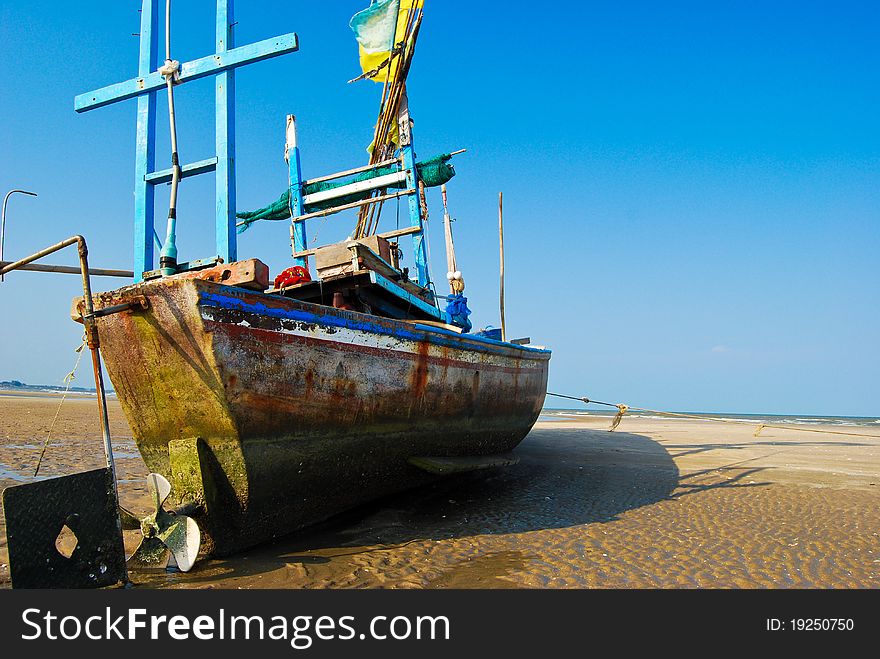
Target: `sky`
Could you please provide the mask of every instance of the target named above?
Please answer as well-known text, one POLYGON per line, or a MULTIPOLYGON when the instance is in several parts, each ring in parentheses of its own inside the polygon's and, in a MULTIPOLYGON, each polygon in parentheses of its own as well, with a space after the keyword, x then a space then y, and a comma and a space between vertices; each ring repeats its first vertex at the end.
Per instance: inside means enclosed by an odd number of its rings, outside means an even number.
MULTIPOLYGON (((552 348, 549 390, 652 409, 709 412, 880 416, 878 397, 880 305, 878 253, 880 246, 880 4, 873 2, 754 1, 482 2, 428 0, 408 87, 418 158, 464 148, 448 190, 458 255, 475 326, 499 325, 497 194, 504 191, 507 333, 552 348)), ((131 269, 136 100, 76 115, 73 96, 136 76, 140 1, 27 3, 0 1, 0 195, 15 187, 36 191, 38 198, 15 195, 8 202, 6 259, 19 258, 78 232, 87 238, 94 267, 131 269)), ((368 81, 346 83, 360 72, 349 20, 368 0, 323 2, 250 0, 236 5, 236 42, 240 45, 292 31, 300 37, 300 52, 239 69, 236 75, 238 209, 251 210, 275 200, 287 185, 283 151, 285 114, 297 114, 304 175, 309 178, 365 164, 381 87, 368 81)), ((81 292, 77 276, 17 272, 0 285, 0 378, 58 385, 75 362, 82 328, 69 319, 70 300, 81 292)), ((177 229, 180 261, 210 256, 213 252, 213 177, 204 175, 181 182, 177 229)), ((206 78, 175 89, 180 154, 185 163, 213 154, 213 82, 206 78)), ((208 0, 174 0, 172 34, 173 57, 184 62, 214 52, 214 3, 208 0)), ((263 222, 239 237, 239 258, 257 257, 269 264, 272 277, 291 263, 287 224, 263 222)), ((429 191, 432 274, 442 290, 446 270, 439 191, 429 191)), ((321 243, 344 239, 355 225, 350 212, 310 223, 309 234, 321 243)), ((160 94, 157 169, 171 166, 166 104, 160 94)), ((167 214, 167 185, 157 189, 157 222, 167 214)), ((92 387, 91 372, 84 360, 74 384, 92 387)), ((123 280, 95 278, 95 290, 115 289, 123 280)), ((390 204, 381 230, 395 228, 397 207, 390 204)), ((75 249, 45 260, 75 265, 75 249)), ((548 406, 567 407, 566 401, 548 399, 548 406)))

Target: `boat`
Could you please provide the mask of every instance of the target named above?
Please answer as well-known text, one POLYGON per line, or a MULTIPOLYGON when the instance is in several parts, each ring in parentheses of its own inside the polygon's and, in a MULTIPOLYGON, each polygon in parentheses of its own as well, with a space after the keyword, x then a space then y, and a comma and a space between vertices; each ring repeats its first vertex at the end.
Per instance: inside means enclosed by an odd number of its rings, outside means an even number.
MULTIPOLYGON (((229 553, 312 524, 343 510, 444 475, 444 459, 469 458, 473 467, 510 463, 507 454, 525 437, 540 413, 546 391, 548 352, 429 325, 355 312, 199 279, 169 277, 97 295, 96 310, 143 299, 147 307, 98 319, 105 365, 147 468, 170 479, 177 505, 188 509, 201 527, 206 546, 216 553, 229 553)), ((469 462, 450 460, 449 471, 460 471, 469 462)))
POLYGON ((161 69, 154 63, 156 0, 143 0, 140 78, 76 97, 78 112, 137 96, 139 137, 136 176, 134 283, 73 301, 72 318, 96 324, 102 358, 141 455, 150 471, 156 511, 145 521, 122 510, 122 527, 142 529, 145 539, 136 559, 155 563, 165 544, 186 570, 196 557, 190 545, 182 562, 168 536, 175 533, 201 536, 201 555, 226 555, 303 528, 368 501, 460 472, 515 464, 513 450, 530 431, 544 405, 550 350, 510 340, 496 329, 474 330, 469 322, 463 279, 455 261, 445 187, 454 173, 450 161, 455 152, 416 163, 405 82, 423 13, 421 0, 373 2, 362 17, 369 27, 376 11, 397 12, 395 43, 384 55, 361 52, 365 77, 386 75, 370 164, 305 181, 293 114, 285 120, 285 156, 291 184, 278 201, 257 212, 235 212, 233 140, 217 138, 218 156, 211 161, 179 166, 173 111, 173 88, 208 73, 217 75, 218 128, 229 125, 229 80, 235 66, 298 49, 295 33, 240 49, 231 47, 231 0, 218 0, 218 25, 226 51, 182 65, 168 58, 161 69), (175 196, 181 178, 211 171, 217 173, 217 257, 182 263, 177 260, 175 196), (272 280, 263 261, 236 258, 235 234, 259 220, 289 220, 293 265, 272 280), (427 206, 425 187, 443 184, 449 295, 438 294, 431 278, 424 237, 427 206), (307 245, 306 220, 353 209, 358 212, 358 225, 350 240, 323 246, 307 245), (168 86, 173 152, 171 170, 151 172, 155 134, 155 94, 168 86), (155 269, 152 185, 172 184, 168 231, 155 269), (378 233, 382 202, 399 197, 407 201, 409 226, 378 233), (402 238, 412 239, 412 264, 404 266, 399 245, 402 238), (171 517, 188 520, 188 527, 169 526, 171 517), (167 496, 175 516, 160 510, 167 496))

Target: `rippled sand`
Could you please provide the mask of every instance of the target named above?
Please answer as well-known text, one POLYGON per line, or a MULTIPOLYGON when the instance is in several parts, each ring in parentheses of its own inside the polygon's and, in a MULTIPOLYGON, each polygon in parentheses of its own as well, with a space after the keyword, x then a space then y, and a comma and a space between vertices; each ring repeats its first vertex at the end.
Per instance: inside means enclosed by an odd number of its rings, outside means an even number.
MULTIPOLYGON (((132 581, 142 586, 198 588, 340 588, 363 587, 411 588, 748 587, 877 587, 880 577, 880 438, 766 429, 756 439, 750 426, 683 420, 625 419, 617 432, 607 432, 608 417, 567 421, 540 422, 517 450, 521 463, 502 471, 462 476, 370 504, 313 529, 227 559, 201 561, 191 573, 132 573, 132 581)), ((0 487, 27 481, 57 407, 57 398, 0 397, 0 487)), ((53 441, 43 462, 46 476, 99 466, 103 462, 94 400, 69 400, 65 403, 53 436, 69 438, 53 441)), ((124 504, 141 512, 147 509, 143 478, 147 475, 117 404, 111 401, 111 420, 124 504)), ((0 584, 9 586, 4 536, 0 541, 0 584)), ((866 429, 833 427, 827 430, 864 433, 866 429)))

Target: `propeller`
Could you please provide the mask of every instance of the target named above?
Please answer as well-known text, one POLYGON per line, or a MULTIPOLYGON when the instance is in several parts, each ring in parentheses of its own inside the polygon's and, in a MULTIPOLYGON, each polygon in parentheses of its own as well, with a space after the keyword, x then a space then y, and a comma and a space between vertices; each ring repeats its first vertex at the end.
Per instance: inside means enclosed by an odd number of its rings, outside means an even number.
POLYGON ((123 530, 140 530, 144 537, 128 561, 132 567, 151 568, 163 568, 167 565, 174 565, 183 572, 188 572, 195 562, 200 547, 201 535, 198 525, 193 519, 185 515, 166 511, 161 507, 171 492, 171 485, 165 477, 156 473, 150 473, 147 479, 147 485, 153 501, 154 513, 141 519, 120 505, 120 517, 123 530))

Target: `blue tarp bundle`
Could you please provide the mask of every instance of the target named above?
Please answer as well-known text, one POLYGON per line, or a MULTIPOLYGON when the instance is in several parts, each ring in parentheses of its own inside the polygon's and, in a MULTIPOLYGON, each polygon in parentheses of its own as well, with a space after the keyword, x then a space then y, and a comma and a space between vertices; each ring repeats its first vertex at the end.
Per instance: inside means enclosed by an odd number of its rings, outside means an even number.
POLYGON ((467 306, 467 298, 461 294, 454 294, 447 297, 447 301, 446 312, 451 318, 452 323, 462 328, 466 332, 471 331, 472 325, 468 317, 472 313, 467 306))

